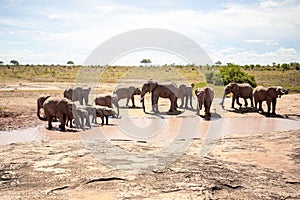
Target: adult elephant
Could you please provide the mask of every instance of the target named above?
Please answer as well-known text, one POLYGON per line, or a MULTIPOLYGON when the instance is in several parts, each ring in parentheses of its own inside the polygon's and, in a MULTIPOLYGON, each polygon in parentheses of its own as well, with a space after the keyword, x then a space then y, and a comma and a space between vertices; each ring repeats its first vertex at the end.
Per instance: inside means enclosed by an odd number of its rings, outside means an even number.
POLYGON ((203 87, 205 88, 198 88, 195 90, 195 94, 197 97, 198 102, 197 109, 197 114, 199 114, 202 107, 204 104, 205 118, 206 120, 210 120, 211 118, 211 114, 210 110, 211 106, 214 96, 214 92, 212 88, 208 87, 203 87))
POLYGON ((49 95, 40 95, 38 99, 37 100, 37 116, 40 120, 44 120, 46 119, 45 116, 43 117, 40 116, 40 111, 43 107, 44 102, 51 96, 49 95))
POLYGON ((247 83, 240 83, 242 84, 236 83, 231 83, 225 86, 224 93, 222 101, 222 106, 224 110, 224 100, 227 94, 232 93, 232 102, 231 107, 234 108, 235 99, 239 106, 243 106, 242 105, 239 101, 239 97, 243 98, 245 102, 245 106, 247 107, 248 105, 247 98, 249 98, 251 102, 251 106, 253 107, 253 89, 251 85, 247 83))
POLYGON ((59 127, 63 132, 65 129, 65 127, 67 118, 69 119, 73 119, 73 115, 72 110, 73 102, 72 102, 66 98, 48 97, 43 104, 43 106, 45 113, 46 120, 48 121, 48 129, 52 129, 52 122, 53 118, 58 118, 61 124, 60 123, 59 127))
POLYGON ((132 86, 128 86, 130 87, 120 87, 115 89, 113 93, 113 94, 116 98, 116 101, 119 102, 119 100, 123 99, 127 99, 126 105, 127 107, 129 102, 130 98, 132 102, 132 107, 136 107, 135 104, 134 97, 135 95, 139 95, 141 94, 141 90, 139 88, 132 86))
POLYGON ((275 87, 268 87, 258 86, 254 89, 253 93, 255 108, 257 108, 258 103, 259 105, 258 111, 264 112, 262 106, 262 102, 265 101, 266 101, 267 105, 267 115, 270 116, 270 113, 272 109, 272 114, 276 115, 276 111, 275 113, 277 100, 278 97, 281 98, 281 95, 288 94, 288 90, 286 90, 282 87, 281 86, 275 87))
POLYGON ((185 108, 188 108, 188 101, 190 101, 190 107, 193 108, 192 102, 193 94, 193 89, 194 85, 193 83, 190 85, 182 84, 179 86, 179 90, 178 95, 179 93, 179 98, 181 99, 181 103, 180 108, 183 108, 184 103, 185 104, 185 108))
POLYGON ((83 100, 85 103, 85 105, 88 105, 88 97, 91 90, 91 88, 89 87, 75 87, 73 88, 68 88, 64 90, 64 97, 75 102, 75 101, 79 101, 80 104, 83 105, 83 100))
POLYGON ((171 82, 167 83, 160 84, 154 80, 150 80, 145 83, 144 83, 142 88, 141 99, 143 109, 145 113, 145 110, 144 97, 147 92, 151 93, 151 99, 152 111, 156 113, 159 112, 158 109, 158 101, 159 97, 165 98, 169 98, 170 102, 170 107, 169 112, 172 112, 177 111, 178 88, 177 85, 171 82))
POLYGON ((110 108, 113 108, 112 104, 113 105, 115 105, 117 109, 117 113, 116 115, 118 118, 119 114, 119 107, 116 97, 112 97, 111 95, 108 95, 104 96, 100 96, 96 97, 94 101, 95 103, 95 105, 104 106, 106 106, 110 108))

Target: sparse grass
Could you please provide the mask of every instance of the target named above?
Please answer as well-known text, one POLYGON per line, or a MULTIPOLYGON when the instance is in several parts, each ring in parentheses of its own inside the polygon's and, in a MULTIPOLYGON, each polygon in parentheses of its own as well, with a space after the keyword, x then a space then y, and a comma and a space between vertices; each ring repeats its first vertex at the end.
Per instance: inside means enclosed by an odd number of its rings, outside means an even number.
POLYGON ((268 70, 264 71, 246 71, 250 74, 254 75, 257 83, 258 85, 269 86, 282 86, 288 89, 292 92, 296 92, 299 93, 300 91, 300 71, 298 70, 289 70, 284 72, 280 71, 273 70, 271 71, 268 70))
MULTIPOLYGON (((194 66, 174 66, 152 67, 147 67, 143 66, 137 67, 122 67, 110 66, 106 67, 94 66, 87 67, 75 66, 54 66, 56 65, 18 66, 2 65, 0 68, 0 79, 2 83, 11 82, 11 81, 16 82, 28 81, 33 82, 73 82, 96 83, 98 82, 103 83, 117 83, 123 80, 132 80, 135 82, 144 81, 149 79, 153 79, 159 81, 172 81, 178 84, 185 83, 189 84, 192 83, 196 83, 195 88, 204 86, 205 80, 204 71, 194 66), (199 82, 200 86, 196 86, 199 82)), ((249 74, 255 76, 255 79, 258 85, 270 86, 275 85, 280 85, 292 91, 290 92, 300 92, 300 70, 289 70, 284 72, 277 70, 244 70, 249 74)))

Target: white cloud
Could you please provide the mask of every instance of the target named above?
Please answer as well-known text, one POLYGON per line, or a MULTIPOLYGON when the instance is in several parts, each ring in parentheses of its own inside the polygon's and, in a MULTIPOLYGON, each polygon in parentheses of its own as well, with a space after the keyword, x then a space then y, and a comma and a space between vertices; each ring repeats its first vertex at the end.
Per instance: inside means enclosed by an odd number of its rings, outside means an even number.
MULTIPOLYGON (((293 47, 297 54, 299 46, 300 24, 299 17, 300 3, 296 0, 287 0, 279 1, 263 0, 256 4, 238 4, 234 3, 226 4, 218 10, 210 11, 200 10, 202 8, 174 10, 153 10, 139 7, 134 5, 120 4, 114 4, 110 2, 100 1, 89 1, 80 7, 76 8, 61 7, 53 8, 34 9, 30 10, 35 18, 25 18, 20 19, 5 17, 0 17, 0 25, 15 27, 18 29, 25 29, 29 32, 22 34, 12 34, 17 35, 22 39, 4 33, 10 32, 17 33, 15 29, 7 29, 10 31, 2 31, 1 39, 12 42, 15 41, 25 41, 32 44, 23 48, 30 48, 30 52, 38 52, 42 49, 49 52, 54 55, 56 51, 58 55, 45 57, 41 54, 36 54, 36 56, 29 56, 35 64, 38 61, 56 63, 60 60, 68 60, 72 57, 77 59, 76 63, 83 62, 90 52, 104 41, 120 33, 139 28, 163 28, 173 30, 183 34, 189 37, 198 43, 215 59, 223 62, 222 59, 237 63, 242 62, 250 63, 255 60, 256 55, 261 62, 267 63, 273 55, 275 60, 277 56, 282 57, 275 50, 271 54, 270 47, 275 48, 280 44, 287 56, 286 49, 292 49, 290 44, 294 45, 293 47), (59 54, 60 50, 66 51, 66 54, 59 54), (245 48, 251 44, 251 51, 245 48), (69 56, 64 59, 60 59, 62 55, 69 56), (243 55, 242 59, 235 55, 243 55), (246 53, 252 56, 245 56, 246 53), (286 45, 286 41, 291 42, 286 45), (43 59, 38 58, 40 55, 43 59)), ((5 51, 5 48, 13 48, 9 46, 0 49, 0 54, 5 51)), ((16 52, 11 58, 19 54, 16 52)), ((23 49, 15 49, 20 52, 23 49)))
POLYGON ((278 42, 272 41, 274 40, 269 40, 255 39, 246 39, 248 40, 244 40, 248 43, 261 43, 267 45, 278 45, 278 42))
POLYGON ((56 14, 51 14, 48 16, 48 20, 49 18, 50 20, 60 18, 60 15, 56 14))
POLYGON ((259 5, 261 8, 269 11, 273 9, 274 8, 278 7, 280 4, 281 3, 270 0, 264 0, 260 2, 259 5))
POLYGON ((272 64, 273 62, 280 63, 288 63, 296 61, 299 62, 300 52, 293 48, 289 48, 281 47, 273 51, 269 51, 264 53, 259 53, 254 51, 250 51, 245 49, 238 52, 227 54, 223 53, 221 49, 221 51, 216 50, 211 52, 210 54, 213 61, 215 62, 219 60, 223 63, 230 63, 243 64, 241 65, 248 64, 272 64))

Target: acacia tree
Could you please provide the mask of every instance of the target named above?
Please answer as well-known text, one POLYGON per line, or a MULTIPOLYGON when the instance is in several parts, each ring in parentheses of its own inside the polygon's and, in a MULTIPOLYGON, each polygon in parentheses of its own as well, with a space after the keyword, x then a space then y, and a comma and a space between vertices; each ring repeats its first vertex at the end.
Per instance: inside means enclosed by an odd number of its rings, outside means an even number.
POLYGON ((19 62, 16 60, 11 60, 10 63, 17 66, 18 64, 19 66, 19 62))
POLYGON ((68 61, 67 64, 70 65, 74 65, 74 62, 72 61, 68 61))
POLYGON ((149 59, 143 59, 139 62, 146 65, 149 63, 151 63, 151 60, 149 59))
POLYGON ((218 66, 219 66, 223 63, 221 61, 217 61, 215 64, 218 66))
POLYGON ((5 63, 2 61, 0 61, 0 65, 3 65, 5 63))

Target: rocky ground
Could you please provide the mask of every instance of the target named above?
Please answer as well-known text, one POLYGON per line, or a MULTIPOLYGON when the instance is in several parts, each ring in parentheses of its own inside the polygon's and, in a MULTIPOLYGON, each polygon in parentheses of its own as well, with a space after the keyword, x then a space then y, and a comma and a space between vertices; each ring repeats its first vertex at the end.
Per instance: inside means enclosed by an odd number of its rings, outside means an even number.
MULTIPOLYGON (((47 136, 37 141, 10 144, 0 146, 0 193, 1 199, 300 199, 300 130, 295 130, 245 133, 247 129, 242 122, 238 127, 238 134, 228 134, 208 141, 206 135, 199 135, 199 137, 169 140, 164 138, 150 140, 127 139, 115 137, 107 139, 103 138, 88 140, 88 132, 73 132, 45 131, 45 123, 38 120, 36 116, 35 100, 41 92, 23 93, 12 93, 8 91, 2 91, 0 101, 2 109, 0 115, 0 130, 12 130, 40 126, 38 130, 47 136)), ((278 100, 277 117, 295 122, 299 122, 300 108, 299 103, 300 95, 287 95, 278 100)), ((226 117, 231 118, 244 117, 246 121, 251 118, 265 119, 265 116, 255 113, 226 111, 226 117)), ((96 127, 106 135, 116 128, 114 119, 111 126, 96 127)), ((178 118, 176 116, 166 120, 176 127, 178 118)), ((171 129, 165 135, 172 135, 175 129, 171 129)), ((200 119, 201 125, 207 123, 200 119)), ((134 109, 130 112, 139 112, 134 109)))

